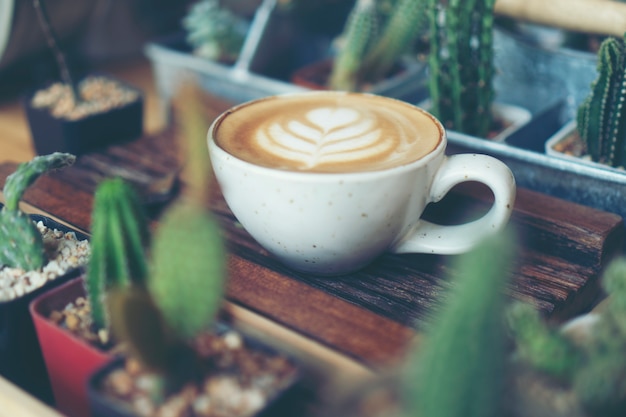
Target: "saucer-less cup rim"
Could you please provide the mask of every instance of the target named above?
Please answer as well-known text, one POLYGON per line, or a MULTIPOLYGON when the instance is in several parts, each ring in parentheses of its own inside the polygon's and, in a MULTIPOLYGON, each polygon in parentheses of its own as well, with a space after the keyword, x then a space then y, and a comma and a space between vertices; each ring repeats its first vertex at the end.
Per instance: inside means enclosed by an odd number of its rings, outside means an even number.
POLYGON ((366 181, 372 177, 391 176, 396 175, 400 172, 414 169, 418 165, 426 165, 441 152, 445 151, 447 144, 446 132, 441 122, 426 110, 403 101, 388 97, 376 95, 369 93, 359 93, 335 91, 312 91, 305 92, 288 93, 265 97, 240 104, 233 107, 219 115, 212 123, 207 134, 208 145, 212 152, 219 153, 223 157, 230 159, 230 163, 239 165, 252 172, 257 172, 269 176, 278 176, 286 179, 291 178, 306 182, 310 181, 321 182, 336 182, 337 178, 341 178, 347 182, 352 181, 366 181), (413 161, 396 166, 374 170, 364 170, 349 172, 341 172, 297 171, 259 165, 244 160, 222 149, 215 141, 215 133, 224 119, 242 108, 254 105, 261 102, 289 97, 333 94, 338 96, 345 95, 356 95, 372 97, 377 99, 391 101, 404 105, 413 110, 419 111, 432 120, 439 132, 439 140, 435 148, 425 155, 413 161))

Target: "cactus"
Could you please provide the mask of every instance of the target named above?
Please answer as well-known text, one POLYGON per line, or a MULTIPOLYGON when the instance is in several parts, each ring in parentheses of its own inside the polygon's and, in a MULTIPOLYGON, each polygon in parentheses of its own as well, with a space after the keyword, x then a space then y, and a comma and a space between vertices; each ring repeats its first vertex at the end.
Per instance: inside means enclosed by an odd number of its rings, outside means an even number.
POLYGON ((343 40, 344 44, 335 58, 335 62, 333 68, 330 78, 330 86, 334 89, 351 91, 357 89, 358 79, 358 73, 364 56, 370 43, 372 43, 378 29, 378 19, 377 12, 374 0, 358 0, 348 18, 346 25, 344 38, 343 40))
POLYGON ((183 20, 183 25, 187 31, 187 40, 194 48, 194 53, 202 57, 222 62, 230 63, 236 61, 244 42, 247 25, 246 21, 220 5, 220 0, 201 0, 193 5, 183 20))
POLYGON ((512 236, 507 233, 501 233, 485 240, 475 249, 458 258, 457 270, 461 272, 442 310, 437 315, 425 335, 425 339, 420 345, 407 377, 405 398, 408 414, 433 417, 495 417, 501 415, 500 403, 505 375, 506 355, 506 334, 502 316, 505 304, 504 293, 513 252, 512 236))
POLYGON ((429 88, 433 114, 440 119, 446 128, 481 137, 487 137, 493 118, 491 108, 495 94, 493 87, 494 68, 493 63, 493 9, 495 0, 449 0, 445 2, 441 0, 429 0, 430 42, 429 65, 430 71, 429 88))
POLYGON ((611 263, 602 278, 602 284, 610 299, 605 310, 600 313, 600 320, 593 329, 593 336, 589 344, 581 346, 587 359, 574 376, 573 381, 573 387, 583 406, 587 410, 594 416, 612 417, 623 416, 626 409, 626 359, 623 354, 626 350, 626 259, 622 258, 611 263))
POLYGON ((560 380, 568 380, 581 362, 581 355, 576 350, 572 342, 563 335, 552 331, 544 321, 537 310, 530 305, 520 302, 512 305, 507 313, 508 325, 512 332, 514 338, 517 342, 517 356, 534 367, 560 380))
POLYGON ((612 38, 607 38, 602 44, 598 53, 599 57, 597 66, 598 74, 591 87, 590 93, 579 107, 577 115, 577 130, 592 160, 612 166, 623 166, 626 162, 626 115, 624 107, 624 101, 626 97, 626 45, 624 39, 612 38))
POLYGON ((75 160, 75 156, 67 153, 53 153, 48 155, 38 156, 27 162, 20 164, 15 171, 7 179, 3 190, 5 205, 0 212, 0 265, 20 268, 27 271, 40 269, 44 265, 45 261, 43 242, 40 232, 27 214, 19 210, 19 202, 27 188, 44 173, 54 169, 59 169, 71 165, 75 160))
POLYGON ((558 372, 558 376, 562 377, 566 385, 571 387, 584 409, 592 416, 612 417, 623 416, 626 409, 626 360, 623 355, 626 350, 626 259, 619 259, 611 263, 602 277, 602 283, 606 292, 610 297, 606 309, 599 313, 599 320, 593 326, 590 340, 575 343, 565 340, 559 329, 536 321, 536 316, 532 317, 533 324, 529 327, 526 319, 513 321, 516 347, 519 356, 536 369, 545 373, 554 374, 555 367, 560 371, 561 365, 565 365, 564 372, 558 372))
POLYGON ((343 43, 336 56, 329 82, 332 89, 355 91, 365 84, 377 81, 385 76, 398 61, 402 54, 408 52, 424 29, 426 21, 423 0, 397 0, 386 5, 384 1, 368 0, 357 0, 353 9, 348 17, 342 37, 343 43), (391 8, 391 13, 386 13, 385 8, 391 8))
POLYGON ((91 242, 92 250, 85 283, 91 306, 91 312, 94 325, 99 329, 109 329, 106 299, 107 292, 112 289, 132 285, 143 286, 147 276, 148 268, 145 251, 149 244, 150 238, 145 213, 134 190, 120 178, 103 180, 96 190, 92 220, 92 237, 91 242))
POLYGON ((193 349, 193 341, 202 331, 209 331, 223 300, 226 272, 225 263, 226 255, 218 224, 205 206, 211 183, 211 168, 204 140, 206 128, 195 90, 183 85, 180 99, 175 102, 181 106, 182 123, 188 163, 186 176, 188 183, 184 193, 166 211, 160 220, 152 241, 149 274, 145 291, 134 288, 121 292, 110 298, 113 332, 118 338, 127 342, 135 356, 146 366, 162 373, 167 387, 176 388, 183 382, 181 373, 188 372, 195 376, 203 373, 205 364, 195 355, 193 349))

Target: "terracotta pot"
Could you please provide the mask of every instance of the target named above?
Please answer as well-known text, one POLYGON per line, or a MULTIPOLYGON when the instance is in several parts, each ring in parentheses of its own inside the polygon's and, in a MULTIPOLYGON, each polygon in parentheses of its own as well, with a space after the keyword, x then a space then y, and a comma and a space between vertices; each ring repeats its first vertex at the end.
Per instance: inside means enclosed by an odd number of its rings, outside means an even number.
POLYGON ((37 297, 30 305, 30 313, 32 317, 50 381, 57 409, 68 416, 75 417, 89 416, 89 405, 87 397, 86 384, 90 375, 97 369, 112 359, 113 355, 98 348, 61 327, 48 318, 53 311, 61 311, 67 304, 72 303, 79 297, 86 297, 83 277, 78 277, 37 297))
MULTIPOLYGON (((67 272, 35 290, 17 298, 0 302, 0 374, 29 393, 48 403, 52 403, 52 394, 44 362, 33 323, 28 309, 30 302, 40 295, 80 275, 82 271, 78 268, 67 272)), ((86 235, 71 229, 47 217, 32 215, 33 220, 37 221, 42 220, 47 227, 64 231, 73 231, 79 240, 87 239, 86 235)))

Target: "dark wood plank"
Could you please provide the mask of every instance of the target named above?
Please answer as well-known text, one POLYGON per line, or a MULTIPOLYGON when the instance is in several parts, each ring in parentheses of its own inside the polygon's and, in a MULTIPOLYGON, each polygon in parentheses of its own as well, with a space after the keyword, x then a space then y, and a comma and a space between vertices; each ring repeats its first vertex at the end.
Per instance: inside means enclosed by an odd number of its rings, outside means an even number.
MULTIPOLYGON (((370 266, 354 274, 338 278, 323 278, 292 272, 278 263, 243 230, 217 191, 209 205, 221 221, 229 245, 231 278, 227 297, 232 301, 359 360, 372 365, 386 363, 396 358, 422 324, 426 322, 443 299, 452 277, 462 279, 462 271, 453 270, 453 256, 413 255, 384 255, 370 266)), ((512 297, 532 302, 546 314, 560 320, 587 308, 598 295, 597 277, 612 256, 621 249, 624 229, 622 220, 619 216, 519 188, 510 226, 516 229, 518 240, 518 256, 510 271, 513 277, 509 290, 512 297)), ((89 229, 93 190, 103 178, 120 174, 135 183, 155 210, 153 214, 157 218, 160 201, 175 196, 174 179, 179 172, 175 131, 171 129, 157 135, 81 157, 75 166, 42 177, 25 193, 25 201, 34 206, 84 230, 89 229)), ((491 195, 484 187, 470 184, 455 188, 442 202, 429 206, 426 217, 444 223, 454 223, 478 216, 489 207, 491 195)), ((15 168, 15 163, 0 164, 0 184, 15 168)))

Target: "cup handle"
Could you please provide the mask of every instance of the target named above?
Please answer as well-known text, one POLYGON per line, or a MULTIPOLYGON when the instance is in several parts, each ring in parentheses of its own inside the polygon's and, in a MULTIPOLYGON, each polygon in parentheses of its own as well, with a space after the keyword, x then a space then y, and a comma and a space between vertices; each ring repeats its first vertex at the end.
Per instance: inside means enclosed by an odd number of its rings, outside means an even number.
POLYGON ((515 198, 515 179, 509 168, 502 162, 490 156, 475 154, 462 154, 446 157, 436 174, 431 187, 430 196, 430 202, 440 201, 450 190, 454 186, 460 183, 470 181, 476 181, 484 184, 490 188, 494 196, 494 203, 488 212, 479 219, 459 225, 439 225, 423 220, 418 221, 412 230, 390 248, 391 253, 420 253, 457 254, 468 251, 484 238, 502 229, 510 218, 515 198))

